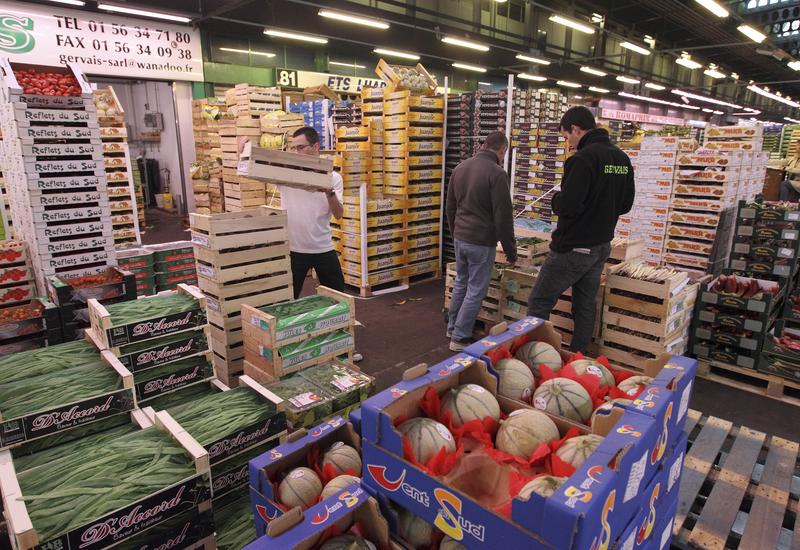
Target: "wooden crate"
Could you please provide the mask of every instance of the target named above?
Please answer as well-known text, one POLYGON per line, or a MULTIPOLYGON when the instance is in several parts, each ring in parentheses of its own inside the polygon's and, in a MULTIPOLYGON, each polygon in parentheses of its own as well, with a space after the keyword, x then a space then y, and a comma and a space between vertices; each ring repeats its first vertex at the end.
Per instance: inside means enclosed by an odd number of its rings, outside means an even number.
MULTIPOLYGON (((681 293, 686 287, 691 285, 688 275, 683 272, 679 272, 662 282, 653 282, 630 278, 619 274, 620 270, 630 264, 620 264, 609 269, 606 284, 605 305, 636 312, 652 317, 667 318, 673 305, 673 297, 681 293)), ((695 296, 698 291, 695 286, 695 296)))
POLYGON ((306 155, 249 146, 250 150, 245 149, 242 158, 249 158, 245 169, 244 161, 240 161, 240 174, 245 175, 250 178, 264 181, 269 183, 313 191, 330 191, 333 187, 331 175, 333 168, 333 162, 329 159, 316 156, 306 155))

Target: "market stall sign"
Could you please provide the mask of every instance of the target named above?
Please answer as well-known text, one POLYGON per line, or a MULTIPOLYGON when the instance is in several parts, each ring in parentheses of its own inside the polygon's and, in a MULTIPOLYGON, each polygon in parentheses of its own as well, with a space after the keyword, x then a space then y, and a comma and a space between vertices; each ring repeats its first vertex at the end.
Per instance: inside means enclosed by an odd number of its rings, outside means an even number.
POLYGON ((276 71, 276 85, 287 88, 303 88, 326 85, 333 91, 345 93, 359 93, 363 87, 385 87, 386 83, 382 79, 350 76, 318 72, 302 71, 284 68, 278 68, 276 71))
POLYGON ((686 122, 682 118, 654 115, 643 113, 615 110, 603 108, 601 111, 600 118, 646 123, 681 126, 686 122))
POLYGON ((0 56, 8 56, 12 62, 48 65, 76 64, 86 74, 117 76, 168 80, 203 81, 202 55, 199 31, 190 27, 117 16, 11 2, 0 1, 0 56))

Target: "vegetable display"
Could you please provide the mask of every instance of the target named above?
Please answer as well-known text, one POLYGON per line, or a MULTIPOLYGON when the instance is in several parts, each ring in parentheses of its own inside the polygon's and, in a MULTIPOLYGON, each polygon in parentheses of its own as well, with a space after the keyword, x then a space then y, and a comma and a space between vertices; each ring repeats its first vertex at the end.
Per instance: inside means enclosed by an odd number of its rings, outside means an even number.
POLYGON ((59 96, 80 96, 81 92, 80 84, 73 76, 60 73, 42 72, 35 69, 18 69, 14 71, 17 82, 22 86, 24 94, 59 96))
POLYGON ((780 287, 776 284, 763 289, 757 280, 741 277, 734 275, 720 275, 710 288, 711 291, 723 294, 728 294, 747 298, 762 299, 764 292, 776 294, 780 291, 780 287))
POLYGON ((677 275, 685 273, 671 268, 665 267, 656 268, 645 264, 626 264, 614 274, 624 276, 635 279, 643 280, 651 282, 664 282, 677 275))
POLYGON ((44 306, 40 303, 34 303, 0 309, 0 323, 5 323, 38 318, 42 316, 44 312, 44 306))
POLYGON ((76 341, 18 353, 0 359, 0 386, 17 381, 65 369, 87 364, 97 365, 100 360, 100 354, 96 347, 85 341, 76 341))
POLYGON ((800 352, 800 339, 795 338, 788 334, 784 334, 783 336, 779 337, 773 337, 773 341, 775 345, 784 348, 786 348, 792 351, 800 352))
POLYGON ((214 389, 210 384, 197 384, 182 389, 177 392, 168 393, 152 399, 148 401, 146 405, 152 408, 156 411, 167 410, 167 411, 176 409, 181 406, 219 393, 219 391, 214 389))
POLYGON ((216 546, 218 550, 239 550, 256 538, 256 534, 251 509, 249 495, 245 493, 237 498, 220 501, 216 501, 213 508, 216 531, 216 546))
POLYGON ((193 310, 198 308, 198 303, 193 297, 180 293, 176 293, 165 296, 156 296, 140 300, 133 300, 104 306, 116 324, 131 322, 138 320, 164 316, 193 310))

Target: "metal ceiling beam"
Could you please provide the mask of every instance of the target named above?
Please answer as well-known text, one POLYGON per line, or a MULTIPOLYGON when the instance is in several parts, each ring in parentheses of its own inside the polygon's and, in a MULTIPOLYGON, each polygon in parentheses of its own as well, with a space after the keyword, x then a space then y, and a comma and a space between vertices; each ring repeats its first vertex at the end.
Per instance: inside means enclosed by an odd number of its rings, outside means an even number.
POLYGON ((218 8, 209 12, 209 13, 193 21, 195 25, 203 22, 216 16, 219 16, 244 6, 253 2, 255 0, 230 0, 218 8))

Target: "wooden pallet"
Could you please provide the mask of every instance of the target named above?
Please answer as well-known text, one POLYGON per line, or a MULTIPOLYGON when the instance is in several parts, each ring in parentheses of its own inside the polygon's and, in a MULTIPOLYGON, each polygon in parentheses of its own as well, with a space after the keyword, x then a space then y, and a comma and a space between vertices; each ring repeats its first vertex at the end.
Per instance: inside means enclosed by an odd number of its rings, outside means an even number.
POLYGON ((775 375, 714 361, 710 362, 704 361, 698 361, 698 376, 725 385, 781 401, 796 406, 800 406, 800 384, 775 375))
POLYGON ((686 429, 690 437, 679 492, 678 507, 673 529, 672 547, 682 549, 787 549, 800 547, 800 520, 798 516, 798 488, 800 484, 800 468, 798 464, 798 443, 750 429, 716 417, 703 417, 699 411, 689 410, 686 429))

